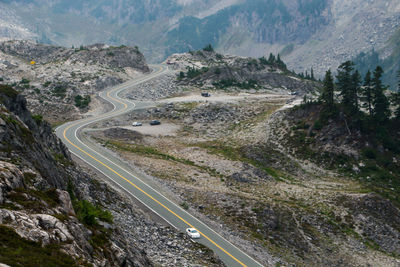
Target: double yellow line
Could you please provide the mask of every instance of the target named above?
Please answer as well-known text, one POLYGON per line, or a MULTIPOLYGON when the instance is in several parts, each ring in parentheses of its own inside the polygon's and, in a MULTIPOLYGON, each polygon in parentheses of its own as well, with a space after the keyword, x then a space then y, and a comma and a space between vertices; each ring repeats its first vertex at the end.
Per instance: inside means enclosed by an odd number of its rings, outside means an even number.
MULTIPOLYGON (((112 168, 89 153, 76 145, 66 136, 66 132, 72 127, 80 123, 81 122, 77 122, 72 124, 65 128, 63 132, 63 136, 66 141, 74 147, 100 164, 105 167, 118 176, 127 182, 135 188, 144 194, 165 209, 175 216, 190 227, 195 229, 195 227, 183 218, 166 206, 149 194, 142 189, 131 181, 116 171, 112 168)), ((214 245, 233 259, 241 265, 246 267, 246 265, 236 258, 231 254, 211 239, 206 235, 200 231, 198 232, 214 245)), ((107 92, 107 96, 117 102, 123 105, 125 107, 121 111, 127 108, 127 104, 117 99, 110 96, 110 92, 113 92, 114 90, 107 92)), ((119 88, 115 89, 116 90, 119 88)))

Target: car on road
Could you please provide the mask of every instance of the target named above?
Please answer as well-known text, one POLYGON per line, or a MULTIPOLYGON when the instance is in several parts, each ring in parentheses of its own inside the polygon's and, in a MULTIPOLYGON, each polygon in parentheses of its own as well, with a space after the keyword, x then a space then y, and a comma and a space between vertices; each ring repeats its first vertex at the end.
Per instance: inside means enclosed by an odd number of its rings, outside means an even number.
POLYGON ((209 97, 212 95, 208 92, 203 92, 202 91, 201 96, 205 97, 209 97))
POLYGON ((289 92, 289 95, 298 95, 298 92, 296 91, 292 92, 289 92))
POLYGON ((140 122, 134 122, 133 121, 132 126, 142 126, 142 123, 140 122))
POLYGON ((200 233, 194 228, 188 228, 187 227, 186 232, 188 235, 190 237, 194 239, 196 239, 200 238, 200 233))
POLYGON ((149 124, 152 125, 159 125, 162 123, 160 121, 156 120, 151 120, 149 124))

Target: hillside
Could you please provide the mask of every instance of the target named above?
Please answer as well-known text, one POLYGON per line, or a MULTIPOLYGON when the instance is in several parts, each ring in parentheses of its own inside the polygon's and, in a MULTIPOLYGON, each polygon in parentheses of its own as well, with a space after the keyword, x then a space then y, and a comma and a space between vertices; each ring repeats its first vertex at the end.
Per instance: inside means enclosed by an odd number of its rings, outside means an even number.
POLYGON ((184 265, 203 265, 211 262, 216 266, 223 266, 210 250, 192 242, 187 238, 169 227, 153 221, 128 197, 95 178, 99 176, 89 170, 83 171, 73 160, 65 147, 53 133, 50 125, 39 116, 32 116, 27 109, 25 99, 9 86, 0 85, 0 97, 2 106, 0 113, 0 168, 0 263, 12 266, 31 266, 32 261, 39 266, 146 266, 169 265, 179 262, 184 265))
POLYGON ((323 0, 304 0, 288 1, 266 0, 227 0, 221 1, 209 0, 173 1, 152 0, 147 2, 135 0, 126 0, 117 2, 101 1, 64 1, 15 0, 0 2, 1 9, 5 16, 13 19, 0 23, 0 29, 4 28, 2 38, 30 38, 43 42, 67 46, 89 44, 94 42, 109 43, 118 46, 123 44, 143 46, 143 53, 152 62, 160 62, 173 53, 200 49, 210 42, 219 52, 254 57, 260 57, 270 52, 279 53, 284 57, 290 69, 302 72, 313 67, 315 72, 320 75, 328 68, 336 68, 340 63, 362 52, 382 48, 398 28, 400 23, 399 18, 400 6, 398 1, 340 0, 327 1, 323 0))
POLYGON ((362 75, 365 75, 369 68, 371 70, 376 68, 377 65, 382 66, 385 72, 383 78, 384 83, 389 86, 392 91, 395 91, 399 89, 398 86, 399 79, 398 74, 400 70, 400 30, 397 30, 390 38, 384 47, 378 50, 374 50, 360 53, 352 60, 355 62, 357 69, 359 69, 362 75))
POLYGON ((398 204, 398 183, 393 181, 397 176, 398 155, 394 157, 387 172, 382 171, 383 165, 373 166, 387 161, 386 152, 376 152, 376 160, 364 159, 363 143, 356 144, 358 132, 349 137, 345 124, 341 121, 328 127, 314 127, 319 111, 317 107, 305 108, 292 106, 301 103, 303 94, 312 95, 321 84, 300 78, 272 64, 261 67, 261 60, 224 55, 202 50, 172 56, 167 60, 175 72, 134 87, 124 93, 132 101, 152 101, 156 107, 142 109, 93 125, 86 132, 85 140, 98 145, 118 155, 131 166, 151 177, 151 181, 162 188, 165 195, 208 224, 231 242, 266 266, 292 265, 319 266, 397 266, 400 252, 398 223, 400 216, 398 204), (282 85, 289 80, 297 81, 292 88, 298 90, 300 95, 290 95, 282 85), (219 75, 230 75, 225 77, 236 77, 237 81, 221 88, 219 75), (248 79, 257 75, 262 76, 255 87, 248 86, 248 79), (155 119, 162 123, 158 126, 149 126, 148 122, 155 119), (131 126, 134 121, 143 122, 142 126, 131 126), (202 90, 212 94, 207 97, 201 96, 202 90), (390 172, 392 176, 381 179, 390 172), (220 67, 220 74, 214 72, 220 67))
POLYGON ((27 98, 29 109, 35 114, 39 114, 52 123, 58 123, 79 117, 81 113, 86 112, 91 101, 98 92, 106 87, 115 85, 131 79, 136 73, 150 71, 144 58, 137 47, 115 47, 99 44, 72 49, 63 47, 39 44, 27 41, 8 41, 0 43, 0 69, 2 70, 0 83, 13 84, 18 91, 27 98))
POLYGON ((210 45, 200 50, 182 54, 175 54, 167 58, 166 62, 175 69, 180 69, 177 79, 178 86, 193 85, 200 87, 205 90, 251 90, 260 92, 267 90, 275 90, 279 89, 288 93, 292 92, 301 95, 317 92, 320 85, 318 82, 304 79, 295 73, 290 72, 283 61, 271 54, 269 59, 262 57, 257 59, 253 58, 224 55, 215 52, 210 45))

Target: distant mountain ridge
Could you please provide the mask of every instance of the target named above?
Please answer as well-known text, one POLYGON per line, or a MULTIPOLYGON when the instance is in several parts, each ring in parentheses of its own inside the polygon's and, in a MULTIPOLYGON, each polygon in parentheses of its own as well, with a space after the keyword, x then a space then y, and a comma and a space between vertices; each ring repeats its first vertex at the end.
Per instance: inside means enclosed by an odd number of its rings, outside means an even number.
POLYGON ((220 52, 253 57, 259 57, 270 52, 282 54, 290 69, 304 71, 312 67, 317 74, 321 74, 328 68, 336 69, 338 64, 355 56, 359 53, 382 48, 400 26, 400 2, 393 0, 386 1, 356 0, 297 0, 293 1, 263 0, 179 0, 173 1, 151 0, 146 1, 132 0, 111 1, 21 0, 2 0, 0 4, 1 12, 14 12, 15 24, 22 29, 29 29, 28 33, 22 33, 0 22, 0 30, 6 27, 9 31, 0 31, 1 37, 16 38, 31 38, 42 42, 68 46, 101 42, 113 45, 127 44, 140 46, 148 60, 154 62, 163 60, 172 53, 199 49, 210 43, 220 52))

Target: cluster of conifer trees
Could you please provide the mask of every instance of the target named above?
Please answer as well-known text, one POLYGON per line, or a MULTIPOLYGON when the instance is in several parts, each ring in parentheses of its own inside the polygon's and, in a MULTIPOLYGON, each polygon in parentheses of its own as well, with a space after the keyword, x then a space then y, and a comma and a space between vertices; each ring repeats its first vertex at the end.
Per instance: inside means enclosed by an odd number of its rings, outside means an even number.
POLYGON ((399 90, 390 94, 385 93, 388 87, 382 84, 382 78, 383 70, 379 65, 372 73, 369 70, 363 79, 354 67, 354 63, 350 61, 346 61, 339 66, 336 77, 336 83, 330 69, 326 73, 323 82, 323 89, 320 99, 325 107, 333 111, 338 108, 338 104, 343 110, 346 116, 352 121, 358 121, 365 118, 372 124, 383 126, 392 118, 391 103, 394 110, 394 119, 400 119, 400 80, 399 82, 399 90), (335 94, 336 90, 340 94, 335 94))

